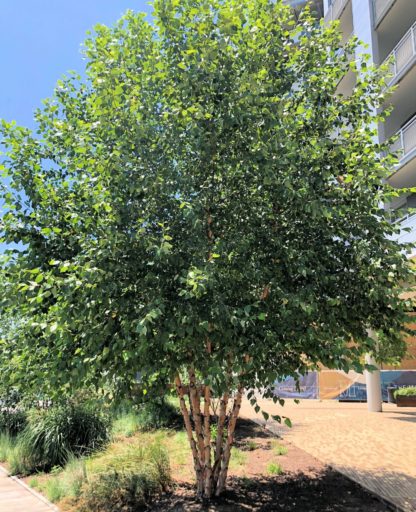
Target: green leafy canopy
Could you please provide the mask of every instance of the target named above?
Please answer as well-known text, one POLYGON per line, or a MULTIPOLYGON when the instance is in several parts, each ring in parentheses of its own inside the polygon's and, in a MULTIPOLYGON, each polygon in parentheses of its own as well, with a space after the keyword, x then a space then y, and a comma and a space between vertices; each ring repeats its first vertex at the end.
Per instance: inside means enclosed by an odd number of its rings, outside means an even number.
POLYGON ((7 150, 2 163, 3 242, 21 244, 3 257, 1 299, 3 316, 17 319, 1 339, 0 356, 3 383, 60 391, 81 385, 134 384, 138 371, 147 384, 169 381, 188 364, 216 391, 225 388, 227 371, 246 388, 268 388, 278 377, 303 373, 321 363, 331 368, 361 368, 362 353, 375 349, 366 329, 370 327, 380 332, 380 357, 400 356, 404 348, 402 332, 408 303, 400 299, 401 286, 411 278, 404 252, 392 238, 396 228, 390 224, 382 207, 394 193, 384 182, 393 162, 374 141, 376 114, 384 98, 383 72, 350 58, 358 41, 352 39, 340 54, 341 39, 336 25, 317 24, 306 10, 296 22, 291 10, 279 0, 154 0, 153 23, 130 11, 112 28, 99 25, 84 47, 89 69, 86 80, 72 74, 58 82, 55 93, 36 114, 37 133, 2 121, 1 130, 7 150), (357 83, 349 98, 336 95, 337 84, 351 67, 358 71, 357 83))

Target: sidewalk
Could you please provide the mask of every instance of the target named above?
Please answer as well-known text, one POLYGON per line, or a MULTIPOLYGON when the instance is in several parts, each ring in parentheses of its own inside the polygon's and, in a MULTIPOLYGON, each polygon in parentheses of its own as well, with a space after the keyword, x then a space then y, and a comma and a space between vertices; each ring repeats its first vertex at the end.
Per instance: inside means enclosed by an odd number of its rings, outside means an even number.
MULTIPOLYGON (((383 404, 384 413, 368 413, 366 403, 341 403, 335 401, 302 400, 299 406, 291 400, 287 400, 285 406, 281 407, 268 400, 260 400, 259 405, 268 413, 288 416, 292 420, 293 428, 289 429, 269 419, 266 426, 278 435, 284 436, 286 440, 314 456, 319 460, 335 468, 370 490, 403 510, 416 512, 416 408, 398 408, 392 404, 383 404)), ((244 417, 253 419, 266 424, 261 414, 257 414, 245 399, 240 413, 244 417)))
POLYGON ((6 471, 0 466, 0 512, 50 512, 58 510, 52 505, 48 504, 46 500, 38 495, 23 484, 8 476, 6 471))

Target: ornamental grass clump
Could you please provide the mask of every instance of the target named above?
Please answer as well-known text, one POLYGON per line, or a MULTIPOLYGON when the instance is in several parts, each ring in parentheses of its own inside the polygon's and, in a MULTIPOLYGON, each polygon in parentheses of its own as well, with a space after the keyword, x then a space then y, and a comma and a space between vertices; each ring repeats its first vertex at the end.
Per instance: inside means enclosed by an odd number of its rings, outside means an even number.
POLYGON ((33 411, 31 415, 27 426, 19 438, 18 442, 22 464, 26 473, 37 470, 49 470, 55 466, 64 466, 72 456, 80 456, 89 454, 103 447, 109 440, 110 433, 108 420, 101 415, 84 406, 64 405, 50 408, 49 410, 33 411))
POLYGON ((168 490, 172 482, 168 455, 166 450, 157 439, 145 445, 124 447, 119 452, 115 445, 105 453, 92 459, 87 463, 88 483, 84 486, 79 504, 79 512, 113 512, 117 511, 132 512, 146 510, 150 503, 163 493, 168 490))

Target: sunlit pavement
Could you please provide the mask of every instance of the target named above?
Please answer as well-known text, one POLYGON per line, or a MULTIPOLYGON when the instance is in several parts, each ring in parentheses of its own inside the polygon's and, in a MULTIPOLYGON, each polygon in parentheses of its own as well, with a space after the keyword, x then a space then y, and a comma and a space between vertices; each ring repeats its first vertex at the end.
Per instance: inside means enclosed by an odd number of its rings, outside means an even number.
POLYGON ((260 400, 259 404, 267 413, 288 416, 294 426, 290 429, 272 420, 265 421, 261 413, 256 414, 248 401, 244 400, 241 412, 242 417, 256 419, 278 434, 323 462, 337 469, 378 495, 406 511, 416 511, 416 408, 398 408, 393 404, 383 404, 383 413, 369 413, 365 403, 341 403, 337 401, 302 400, 298 405, 292 400, 287 400, 283 408, 269 400, 260 400))
POLYGON ((46 499, 45 501, 27 488, 8 476, 6 471, 2 468, 0 468, 0 512, 50 512, 57 510, 56 507, 47 504, 46 499))

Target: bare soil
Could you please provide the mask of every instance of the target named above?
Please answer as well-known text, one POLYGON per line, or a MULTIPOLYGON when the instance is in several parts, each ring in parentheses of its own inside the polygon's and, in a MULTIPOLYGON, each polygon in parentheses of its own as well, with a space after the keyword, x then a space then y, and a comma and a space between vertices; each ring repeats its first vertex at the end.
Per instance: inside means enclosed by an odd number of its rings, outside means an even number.
MULTIPOLYGON (((357 484, 298 448, 273 435, 253 422, 239 419, 236 433, 236 446, 246 454, 245 462, 231 469, 229 473, 228 489, 224 496, 208 504, 196 499, 194 483, 190 476, 192 471, 175 473, 175 464, 172 469, 176 484, 172 493, 162 498, 151 508, 152 512, 203 512, 276 511, 295 512, 386 512, 394 509, 357 484), (279 464, 284 472, 279 475, 270 475, 269 464, 279 464), (287 455, 278 455, 276 451, 276 444, 287 448, 287 455)), ((192 462, 190 457, 188 469, 192 470, 192 462)))

